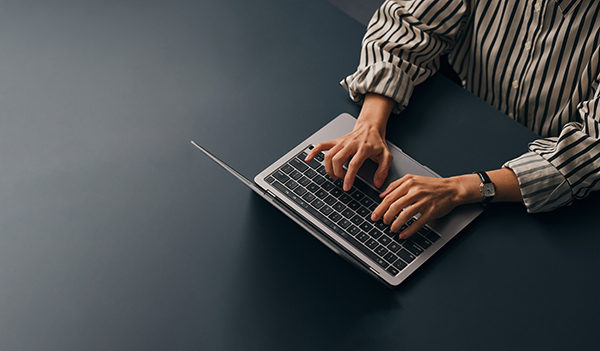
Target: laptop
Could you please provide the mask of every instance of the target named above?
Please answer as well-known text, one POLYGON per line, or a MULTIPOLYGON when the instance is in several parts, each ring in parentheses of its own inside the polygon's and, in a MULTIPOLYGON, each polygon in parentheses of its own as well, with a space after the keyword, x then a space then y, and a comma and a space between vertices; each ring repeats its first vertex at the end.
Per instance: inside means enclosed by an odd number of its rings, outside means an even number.
MULTIPOLYGON (((251 181, 192 140, 193 145, 265 199, 332 250, 387 286, 395 287, 400 284, 482 212, 483 208, 477 204, 456 207, 448 216, 430 222, 408 239, 402 240, 381 221, 373 222, 370 218, 372 212, 381 200, 378 196, 390 183, 406 174, 441 177, 430 169, 413 159, 396 146, 388 142, 389 149, 394 158, 384 185, 379 190, 373 185, 373 178, 377 164, 369 160, 360 168, 351 191, 342 191, 342 179, 335 180, 326 173, 323 164, 323 152, 308 163, 304 161, 307 154, 316 144, 342 136, 352 131, 356 118, 344 112, 263 170, 251 181)), ((412 218, 404 226, 411 225, 417 218, 412 218)))

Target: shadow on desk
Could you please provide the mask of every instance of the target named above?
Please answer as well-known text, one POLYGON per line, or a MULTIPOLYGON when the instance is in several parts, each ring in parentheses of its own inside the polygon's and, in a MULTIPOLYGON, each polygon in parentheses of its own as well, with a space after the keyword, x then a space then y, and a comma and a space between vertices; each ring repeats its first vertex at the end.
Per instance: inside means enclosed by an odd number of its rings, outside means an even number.
POLYGON ((355 338, 351 334, 361 334, 355 327, 360 326, 370 328, 363 322, 382 314, 388 314, 401 308, 396 293, 341 259, 303 229, 290 220, 261 198, 253 194, 249 201, 249 215, 246 219, 247 235, 239 253, 238 281, 231 284, 239 293, 239 297, 230 311, 227 328, 236 331, 236 337, 226 341, 226 349, 252 349, 253 341, 272 350, 289 349, 305 350, 334 349, 339 345, 324 345, 323 342, 336 342, 355 338), (302 329, 305 335, 300 336, 295 333, 302 329), (296 345, 290 345, 290 340, 295 340, 296 345))

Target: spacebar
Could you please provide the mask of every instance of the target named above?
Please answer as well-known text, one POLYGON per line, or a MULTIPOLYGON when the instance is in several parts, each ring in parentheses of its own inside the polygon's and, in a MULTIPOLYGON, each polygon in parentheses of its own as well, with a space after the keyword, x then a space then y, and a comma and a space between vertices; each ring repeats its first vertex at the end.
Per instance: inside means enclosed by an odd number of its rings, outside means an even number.
POLYGON ((306 210, 317 219, 330 228, 352 245, 354 247, 384 268, 388 265, 380 258, 371 251, 360 242, 350 235, 343 229, 334 223, 305 201, 277 181, 276 180, 273 184, 276 188, 289 198, 295 202, 301 207, 306 210))

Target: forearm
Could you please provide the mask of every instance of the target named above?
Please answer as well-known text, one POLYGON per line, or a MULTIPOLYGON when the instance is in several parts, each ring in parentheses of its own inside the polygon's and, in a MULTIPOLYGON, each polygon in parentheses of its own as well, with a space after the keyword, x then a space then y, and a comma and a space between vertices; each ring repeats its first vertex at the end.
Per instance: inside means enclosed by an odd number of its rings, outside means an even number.
MULTIPOLYGON (((523 201, 518 180, 513 171, 507 168, 495 170, 486 172, 495 186, 496 193, 493 202, 521 202, 523 201)), ((459 204, 477 203, 483 200, 480 191, 481 180, 477 174, 469 174, 448 178, 454 182, 457 190, 457 200, 459 204)))
POLYGON ((388 119, 396 103, 393 99, 374 93, 367 93, 365 96, 364 102, 359 116, 356 123, 355 129, 363 127, 376 128, 381 136, 385 139, 385 132, 388 119))

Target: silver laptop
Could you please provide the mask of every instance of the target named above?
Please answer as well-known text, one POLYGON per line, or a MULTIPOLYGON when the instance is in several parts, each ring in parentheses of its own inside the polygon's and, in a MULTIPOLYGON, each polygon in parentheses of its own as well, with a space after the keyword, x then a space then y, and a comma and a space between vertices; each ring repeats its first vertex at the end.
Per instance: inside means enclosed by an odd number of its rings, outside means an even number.
MULTIPOLYGON (((349 192, 343 192, 341 180, 335 180, 326 174, 323 165, 323 154, 318 155, 313 161, 307 163, 303 160, 312 147, 320 142, 331 140, 351 132, 357 119, 344 112, 261 172, 251 181, 193 141, 192 144, 272 204, 331 249, 386 285, 393 287, 397 286, 482 212, 482 207, 476 204, 458 207, 444 218, 432 221, 407 240, 402 240, 381 221, 372 222, 370 218, 371 212, 381 200, 377 197, 380 192, 372 182, 377 165, 369 159, 359 170, 355 184, 349 192)), ((389 149, 394 158, 387 179, 381 189, 385 189, 389 183, 407 174, 440 177, 435 172, 411 158, 396 146, 388 142, 389 149)), ((406 222, 406 226, 412 224, 414 218, 406 222)))

